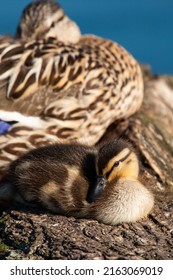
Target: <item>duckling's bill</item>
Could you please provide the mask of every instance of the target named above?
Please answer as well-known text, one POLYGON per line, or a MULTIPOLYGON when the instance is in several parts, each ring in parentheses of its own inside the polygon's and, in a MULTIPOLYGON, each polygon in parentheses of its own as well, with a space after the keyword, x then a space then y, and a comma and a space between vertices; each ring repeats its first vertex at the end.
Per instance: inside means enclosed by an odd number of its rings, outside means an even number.
POLYGON ((106 178, 103 176, 97 176, 96 179, 95 184, 92 186, 91 187, 88 192, 87 199, 88 202, 91 203, 95 201, 100 196, 104 190, 106 186, 107 182, 106 178))

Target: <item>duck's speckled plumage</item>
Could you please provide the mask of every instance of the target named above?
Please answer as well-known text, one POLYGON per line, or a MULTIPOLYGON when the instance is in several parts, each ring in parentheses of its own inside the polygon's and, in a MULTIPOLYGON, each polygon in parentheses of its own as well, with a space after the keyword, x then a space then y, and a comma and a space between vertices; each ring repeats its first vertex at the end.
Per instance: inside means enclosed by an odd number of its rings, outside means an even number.
POLYGON ((45 141, 49 141, 49 137, 54 140, 56 138, 67 140, 77 139, 90 144, 96 143, 101 137, 109 125, 117 120, 127 118, 134 113, 140 108, 143 98, 143 80, 141 70, 139 65, 133 57, 122 47, 114 42, 94 36, 81 36, 79 40, 75 44, 59 40, 45 36, 39 39, 36 36, 30 40, 23 39, 3 38, 0 41, 0 118, 4 120, 16 120, 20 122, 12 126, 8 134, 0 138, 2 165, 4 165, 4 161, 9 161, 16 156, 16 151, 20 152, 26 150, 31 146, 36 146, 31 139, 41 139, 36 143, 40 145, 45 141), (15 110, 22 115, 14 115, 15 110))
POLYGON ((1 109, 12 111, 17 111, 26 115, 35 115, 43 117, 49 117, 61 120, 83 119, 87 119, 87 112, 93 111, 95 116, 107 106, 114 120, 116 115, 119 117, 126 117, 135 111, 140 107, 142 100, 142 88, 140 68, 134 59, 121 47, 116 43, 96 37, 91 37, 83 36, 77 45, 71 45, 55 41, 50 39, 24 43, 20 41, 5 46, 5 48, 0 46, 0 81, 1 109), (129 61, 128 65, 125 60, 129 61))

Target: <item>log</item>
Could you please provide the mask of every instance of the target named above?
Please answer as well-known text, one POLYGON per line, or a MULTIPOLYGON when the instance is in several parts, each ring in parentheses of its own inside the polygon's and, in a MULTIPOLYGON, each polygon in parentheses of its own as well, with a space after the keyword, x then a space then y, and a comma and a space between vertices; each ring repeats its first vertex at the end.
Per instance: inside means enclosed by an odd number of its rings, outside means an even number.
POLYGON ((141 259, 173 259, 173 152, 173 77, 153 75, 146 66, 142 66, 144 74, 145 86, 145 92, 144 101, 141 110, 128 120, 112 124, 106 132, 101 141, 115 137, 121 137, 126 139, 134 145, 138 154, 141 164, 141 179, 144 183, 155 195, 155 203, 154 208, 147 219, 131 224, 126 224, 115 226, 106 225, 90 219, 77 219, 49 213, 36 209, 8 209, 0 213, 0 259, 66 259, 74 260, 83 259, 141 259))

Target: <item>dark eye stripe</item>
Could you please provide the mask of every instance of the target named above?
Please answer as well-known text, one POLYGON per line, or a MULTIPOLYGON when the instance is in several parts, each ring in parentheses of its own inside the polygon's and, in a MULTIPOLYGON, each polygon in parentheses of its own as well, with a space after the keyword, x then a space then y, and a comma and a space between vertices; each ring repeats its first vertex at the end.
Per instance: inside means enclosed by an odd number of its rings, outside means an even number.
POLYGON ((110 170, 111 171, 108 171, 105 175, 107 179, 108 179, 110 175, 114 168, 115 168, 120 164, 117 165, 118 162, 122 162, 128 158, 128 157, 131 153, 131 151, 129 151, 129 153, 121 159, 114 163, 114 164, 110 170))
POLYGON ((65 18, 65 14, 64 14, 58 19, 57 19, 56 23, 58 23, 64 19, 65 18))
POLYGON ((110 172, 109 170, 105 175, 107 179, 108 179, 111 173, 114 168, 114 164, 111 169, 110 168, 110 172))
POLYGON ((53 28, 54 26, 55 28, 55 25, 64 19, 65 15, 63 14, 60 18, 53 22, 52 23, 48 29, 46 30, 49 31, 49 29, 53 28))

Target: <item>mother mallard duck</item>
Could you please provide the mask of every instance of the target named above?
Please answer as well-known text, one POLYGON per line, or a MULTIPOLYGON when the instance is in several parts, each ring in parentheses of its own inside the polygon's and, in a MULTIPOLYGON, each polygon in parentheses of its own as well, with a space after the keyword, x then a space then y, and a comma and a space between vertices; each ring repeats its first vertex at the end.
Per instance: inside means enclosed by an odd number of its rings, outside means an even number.
POLYGON ((17 31, 16 39, 7 36, 0 38, 0 120, 15 122, 5 135, 0 137, 1 159, 1 164, 3 168, 7 162, 12 160, 30 148, 41 145, 46 141, 57 138, 68 140, 78 139, 89 144, 95 144, 104 133, 109 125, 115 121, 127 118, 139 110, 143 99, 143 79, 139 64, 126 50, 117 43, 91 35, 87 36, 81 36, 78 26, 66 16, 61 7, 52 0, 34 2, 27 6, 22 15, 17 31))

